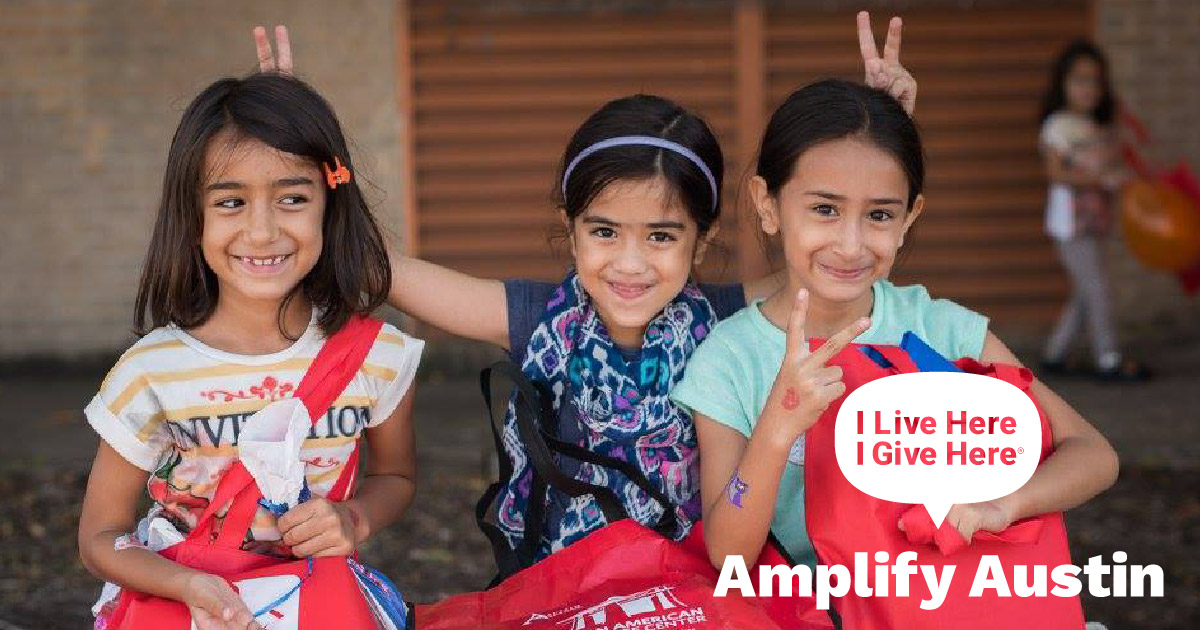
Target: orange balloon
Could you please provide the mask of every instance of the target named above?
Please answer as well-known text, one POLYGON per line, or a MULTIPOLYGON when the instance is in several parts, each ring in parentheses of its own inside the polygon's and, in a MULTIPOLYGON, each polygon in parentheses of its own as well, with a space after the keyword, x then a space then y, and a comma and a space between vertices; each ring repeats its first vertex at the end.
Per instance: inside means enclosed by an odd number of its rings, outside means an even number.
POLYGON ((1144 179, 1136 179, 1125 186, 1122 198, 1122 225, 1126 242, 1131 252, 1146 266, 1167 271, 1176 272, 1195 267, 1200 261, 1200 210, 1187 195, 1165 184, 1144 179))

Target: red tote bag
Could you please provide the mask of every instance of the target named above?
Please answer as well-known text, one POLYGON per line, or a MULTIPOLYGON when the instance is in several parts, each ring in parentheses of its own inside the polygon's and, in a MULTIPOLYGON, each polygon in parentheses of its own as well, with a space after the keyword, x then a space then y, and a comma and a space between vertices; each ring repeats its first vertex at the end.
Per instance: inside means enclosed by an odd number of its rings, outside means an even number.
MULTIPOLYGON (((713 595, 719 575, 709 561, 699 522, 681 542, 672 540, 670 501, 636 470, 627 464, 555 439, 545 428, 554 425, 537 414, 545 408, 534 385, 512 364, 498 363, 481 373, 481 386, 490 414, 503 479, 512 471, 499 442, 503 419, 493 406, 493 376, 507 381, 516 400, 518 433, 534 473, 534 485, 570 496, 590 495, 595 497, 609 524, 539 561, 521 552, 530 545, 511 546, 485 519, 497 486, 493 485, 476 506, 479 524, 494 546, 500 576, 492 588, 451 597, 436 603, 415 606, 415 625, 420 630, 558 630, 668 628, 683 630, 829 630, 833 627, 826 612, 817 610, 813 597, 745 598, 734 589, 725 598, 713 595), (608 488, 576 481, 560 469, 556 460, 567 456, 626 476, 664 506, 664 519, 653 530, 627 517, 619 500, 608 488)), ((766 547, 757 564, 772 566, 790 564, 773 542, 766 547)), ((536 537, 537 521, 527 520, 526 537, 536 537)), ((750 576, 756 579, 759 572, 751 565, 750 576)))
MULTIPOLYGON (((222 477, 212 500, 186 539, 158 553, 183 565, 223 577, 230 582, 254 614, 261 612, 258 621, 274 630, 301 630, 334 628, 354 630, 376 630, 376 621, 344 556, 286 561, 240 549, 259 505, 262 494, 246 468, 237 460, 222 477), (226 504, 230 506, 218 530, 215 526, 217 511, 226 504)), ((325 342, 297 389, 296 396, 302 400, 315 423, 343 390, 364 362, 382 324, 380 320, 356 317, 325 342)), ((124 589, 109 626, 121 630, 189 630, 192 626, 191 614, 182 602, 124 589)), ((330 502, 344 500, 352 494, 359 453, 357 446, 327 498, 330 502)))
MULTIPOLYGON (((718 574, 709 562, 698 528, 682 542, 674 542, 630 519, 614 522, 514 575, 489 590, 458 595, 430 605, 417 605, 415 616, 417 630, 580 630, 608 628, 676 628, 683 630, 829 630, 833 628, 825 612, 816 610, 813 598, 746 598, 734 589, 725 597, 713 596, 718 574)), ((782 564, 785 560, 770 546, 759 563, 782 564)), ((757 579, 757 571, 751 566, 751 576, 757 579)))
MULTIPOLYGON (((888 552, 890 562, 903 552, 916 551, 915 565, 933 565, 941 575, 942 566, 954 565, 956 569, 944 602, 935 610, 920 610, 920 602, 930 595, 920 575, 910 581, 910 596, 858 597, 853 591, 833 602, 845 630, 877 630, 925 628, 1056 630, 1083 628, 1084 622, 1079 597, 1000 597, 990 588, 979 597, 967 596, 983 555, 997 556, 1011 587, 1014 565, 1054 567, 1072 562, 1061 512, 1020 520, 998 535, 979 531, 969 544, 946 522, 936 530, 924 507, 879 500, 860 491, 846 480, 835 459, 834 424, 844 397, 832 404, 806 435, 805 498, 807 529, 821 564, 854 567, 854 552, 888 552), (905 532, 896 526, 903 518, 905 532)), ((892 366, 883 368, 852 344, 834 357, 829 364, 841 366, 848 393, 867 382, 893 374, 919 371, 905 352, 896 346, 873 346, 892 366)), ((1001 364, 984 365, 967 357, 953 363, 964 372, 1001 379, 1015 386, 1031 397, 1032 374, 1025 368, 1001 364)), ((1053 439, 1046 415, 1038 406, 1042 427, 1042 461, 1052 452, 1053 439)), ((874 586, 874 575, 862 577, 874 586)))

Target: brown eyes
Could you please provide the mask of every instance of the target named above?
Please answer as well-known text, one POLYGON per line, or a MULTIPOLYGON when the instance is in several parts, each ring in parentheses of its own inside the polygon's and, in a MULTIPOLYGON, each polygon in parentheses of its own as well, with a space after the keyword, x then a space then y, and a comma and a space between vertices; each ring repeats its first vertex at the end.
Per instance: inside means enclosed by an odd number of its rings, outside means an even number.
MULTIPOLYGON (((656 231, 651 233, 646 237, 650 242, 662 244, 678 241, 678 237, 670 232, 662 231, 656 231)), ((615 229, 608 227, 598 227, 589 231, 589 234, 600 239, 612 239, 617 237, 617 233, 615 229)))

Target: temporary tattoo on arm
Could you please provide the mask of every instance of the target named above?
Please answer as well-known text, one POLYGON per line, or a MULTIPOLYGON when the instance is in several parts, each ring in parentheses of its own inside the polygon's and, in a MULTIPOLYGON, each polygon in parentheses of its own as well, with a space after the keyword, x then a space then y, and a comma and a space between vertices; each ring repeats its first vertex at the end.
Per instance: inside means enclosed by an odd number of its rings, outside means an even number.
POLYGON ((789 387, 786 391, 782 403, 783 409, 790 411, 795 409, 799 406, 800 400, 798 395, 794 388, 789 387))
POLYGON ((749 488, 747 483, 740 476, 740 472, 736 469, 727 487, 727 496, 729 503, 740 509, 743 507, 742 501, 749 488))

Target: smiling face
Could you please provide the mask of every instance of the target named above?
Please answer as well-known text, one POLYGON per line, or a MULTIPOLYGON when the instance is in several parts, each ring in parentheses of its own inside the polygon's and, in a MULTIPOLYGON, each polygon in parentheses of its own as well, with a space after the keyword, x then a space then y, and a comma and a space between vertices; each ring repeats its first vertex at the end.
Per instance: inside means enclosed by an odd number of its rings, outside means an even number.
POLYGON ((888 275, 907 231, 924 206, 923 198, 918 196, 911 210, 906 210, 909 188, 908 180, 898 161, 890 154, 857 137, 848 137, 818 144, 804 152, 797 161, 792 176, 776 195, 770 195, 762 178, 756 177, 751 186, 763 230, 769 234, 781 234, 792 289, 806 287, 814 300, 845 304, 870 299, 871 284, 888 275))
POLYGON ((219 281, 219 299, 259 302, 276 307, 314 267, 322 251, 322 225, 326 194, 318 167, 306 159, 279 151, 253 138, 237 138, 228 130, 213 137, 206 154, 206 176, 201 186, 203 221, 201 247, 204 259, 219 281))
POLYGON ((572 251, 580 281, 592 300, 613 341, 623 347, 640 347, 647 325, 682 290, 688 279, 692 265, 702 254, 706 244, 699 241, 698 226, 675 196, 669 194, 663 178, 618 181, 607 186, 569 226, 572 251))

